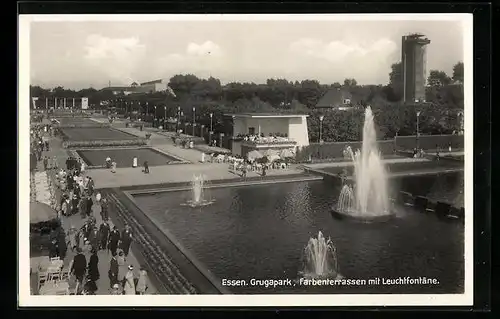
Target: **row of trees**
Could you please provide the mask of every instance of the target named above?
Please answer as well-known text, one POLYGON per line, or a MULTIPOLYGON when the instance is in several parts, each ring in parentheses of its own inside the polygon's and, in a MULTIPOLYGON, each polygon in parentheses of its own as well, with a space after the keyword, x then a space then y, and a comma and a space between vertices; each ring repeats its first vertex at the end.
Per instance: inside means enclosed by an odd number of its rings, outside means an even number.
POLYGON ((257 112, 287 112, 308 114, 310 137, 312 141, 318 140, 319 124, 319 115, 324 115, 322 138, 326 141, 346 141, 359 140, 362 128, 364 106, 370 105, 374 111, 381 138, 394 136, 397 131, 399 135, 415 134, 417 109, 422 112, 420 119, 420 132, 425 134, 448 133, 459 128, 456 109, 463 109, 463 62, 458 62, 453 69, 453 74, 450 78, 445 72, 433 70, 429 72, 426 103, 418 105, 403 105, 402 100, 402 80, 401 63, 392 64, 388 85, 358 85, 355 79, 345 79, 343 83, 323 84, 315 80, 291 81, 284 79, 268 79, 265 84, 245 83, 234 82, 224 85, 216 78, 201 79, 192 74, 172 76, 168 84, 175 94, 160 92, 145 94, 133 94, 126 96, 116 96, 109 90, 86 89, 78 91, 69 90, 59 87, 50 90, 35 86, 31 86, 31 96, 36 96, 41 99, 57 97, 59 98, 88 97, 90 105, 99 105, 101 101, 110 101, 111 105, 122 109, 133 110, 144 113, 148 110, 152 117, 156 106, 156 117, 177 117, 179 106, 185 119, 190 122, 194 114, 197 123, 209 125, 211 112, 213 129, 217 132, 229 132, 223 114, 228 113, 257 112), (314 107, 321 97, 331 88, 340 88, 351 93, 354 106, 351 111, 329 111, 322 113, 314 107))

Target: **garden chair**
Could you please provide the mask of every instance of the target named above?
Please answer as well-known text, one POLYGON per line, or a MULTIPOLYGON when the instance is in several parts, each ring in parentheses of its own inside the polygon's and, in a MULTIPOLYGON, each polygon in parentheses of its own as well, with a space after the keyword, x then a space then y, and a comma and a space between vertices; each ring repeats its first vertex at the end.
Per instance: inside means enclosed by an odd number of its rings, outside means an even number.
POLYGON ((47 281, 50 282, 57 282, 61 280, 62 276, 60 271, 58 272, 52 272, 48 273, 48 277, 47 281))
POLYGON ((39 270, 38 275, 38 284, 37 289, 40 290, 40 287, 47 282, 48 278, 48 273, 46 272, 40 272, 39 270))
POLYGON ((71 260, 69 265, 68 267, 63 269, 61 273, 61 280, 69 280, 71 273, 71 269, 73 265, 73 260, 71 260))

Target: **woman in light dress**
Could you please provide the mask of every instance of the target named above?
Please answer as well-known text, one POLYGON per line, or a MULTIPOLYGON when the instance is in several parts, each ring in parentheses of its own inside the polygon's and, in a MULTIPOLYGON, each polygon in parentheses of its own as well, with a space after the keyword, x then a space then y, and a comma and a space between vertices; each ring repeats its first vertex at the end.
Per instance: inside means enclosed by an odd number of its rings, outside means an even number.
POLYGON ((136 293, 135 283, 134 280, 133 267, 134 266, 130 265, 128 266, 128 270, 125 276, 124 281, 124 294, 127 295, 135 295, 136 293))
POLYGON ((140 295, 144 295, 145 294, 147 289, 148 289, 148 277, 147 272, 142 266, 140 269, 140 273, 136 288, 136 290, 140 295))

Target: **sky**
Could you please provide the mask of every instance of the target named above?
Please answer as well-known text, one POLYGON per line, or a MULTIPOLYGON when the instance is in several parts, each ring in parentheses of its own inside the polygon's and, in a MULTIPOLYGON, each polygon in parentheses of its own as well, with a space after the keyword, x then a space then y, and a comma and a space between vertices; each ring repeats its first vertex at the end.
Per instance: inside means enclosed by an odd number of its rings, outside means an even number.
POLYGON ((30 62, 31 84, 49 88, 59 86, 74 89, 81 88, 129 85, 133 82, 144 82, 161 78, 168 79, 176 74, 192 74, 204 78, 211 76, 220 79, 222 83, 234 82, 247 82, 264 83, 269 78, 284 78, 291 80, 315 79, 324 84, 342 82, 346 78, 355 78, 359 84, 387 84, 391 64, 399 62, 401 55, 401 36, 419 31, 432 41, 427 48, 427 72, 432 69, 442 70, 451 75, 454 64, 463 60, 463 27, 460 21, 347 21, 342 21, 167 21, 86 21, 30 22, 30 62))

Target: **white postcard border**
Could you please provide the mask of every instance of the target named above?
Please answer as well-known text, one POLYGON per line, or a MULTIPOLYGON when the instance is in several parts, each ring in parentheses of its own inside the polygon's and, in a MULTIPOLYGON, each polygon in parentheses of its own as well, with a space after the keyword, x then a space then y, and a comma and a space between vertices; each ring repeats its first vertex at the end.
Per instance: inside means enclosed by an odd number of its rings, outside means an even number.
POLYGON ((19 106, 18 111, 19 139, 18 202, 18 227, 19 271, 18 300, 19 306, 53 307, 66 306, 154 306, 173 307, 250 306, 277 307, 282 306, 456 306, 473 304, 473 22, 473 14, 351 14, 263 15, 197 15, 19 15, 18 62, 19 85, 18 92, 19 106), (463 26, 464 64, 464 91, 465 165, 464 171, 465 197, 465 294, 379 294, 345 295, 334 294, 328 295, 200 295, 96 296, 30 296, 30 282, 28 274, 30 269, 29 246, 29 125, 30 45, 30 23, 36 21, 145 21, 171 20, 180 21, 209 20, 282 21, 333 20, 408 20, 461 21, 463 26))

